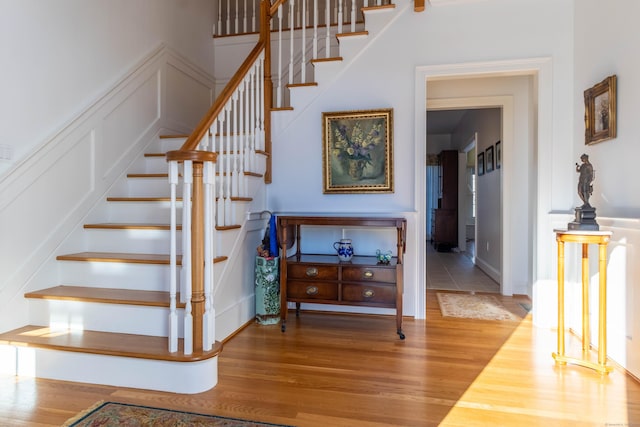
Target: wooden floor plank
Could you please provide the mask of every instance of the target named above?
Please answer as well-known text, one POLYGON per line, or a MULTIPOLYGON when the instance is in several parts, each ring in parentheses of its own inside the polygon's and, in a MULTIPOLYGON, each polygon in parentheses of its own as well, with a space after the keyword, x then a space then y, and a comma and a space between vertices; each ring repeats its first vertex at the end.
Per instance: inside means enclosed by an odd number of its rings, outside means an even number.
MULTIPOLYGON (((0 419, 9 419, 17 425, 56 426, 98 400, 110 400, 305 427, 325 426, 501 426, 578 426, 635 425, 640 424, 640 384, 618 367, 605 378, 589 369, 573 365, 556 366, 551 356, 556 346, 556 331, 534 326, 519 302, 529 300, 521 297, 498 297, 509 310, 524 318, 521 322, 443 318, 433 291, 428 291, 426 320, 405 319, 403 326, 407 339, 397 339, 394 317, 302 312, 300 317, 290 316, 284 334, 277 325, 250 325, 225 343, 219 358, 219 380, 216 388, 203 393, 188 395, 25 378, 2 377, 0 383, 0 397, 0 419)), ((580 342, 568 334, 567 351, 580 351, 580 342)))

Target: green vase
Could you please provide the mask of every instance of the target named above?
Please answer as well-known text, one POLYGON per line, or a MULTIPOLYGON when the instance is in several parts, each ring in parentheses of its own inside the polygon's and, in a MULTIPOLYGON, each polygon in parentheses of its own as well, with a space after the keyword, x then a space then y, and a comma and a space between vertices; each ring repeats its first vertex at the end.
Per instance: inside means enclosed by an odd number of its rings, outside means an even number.
POLYGON ((255 278, 256 316, 257 323, 265 325, 278 323, 280 319, 280 301, 279 266, 279 257, 271 258, 256 257, 255 278))

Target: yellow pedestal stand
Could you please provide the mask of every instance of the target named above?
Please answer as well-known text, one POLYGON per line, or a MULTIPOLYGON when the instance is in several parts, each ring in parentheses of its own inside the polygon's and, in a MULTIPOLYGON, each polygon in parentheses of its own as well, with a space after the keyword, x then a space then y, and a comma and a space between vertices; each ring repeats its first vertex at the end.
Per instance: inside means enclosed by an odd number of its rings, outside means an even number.
POLYGON ((593 369, 603 374, 607 374, 614 369, 606 364, 607 360, 606 351, 606 266, 607 248, 612 232, 604 231, 560 230, 555 230, 558 246, 558 352, 551 354, 558 364, 571 363, 593 369), (582 358, 565 356, 564 278, 564 246, 565 242, 582 244, 582 358), (597 363, 589 360, 590 340, 589 315, 589 283, 588 244, 597 244, 599 252, 598 264, 599 268, 598 355, 597 363))

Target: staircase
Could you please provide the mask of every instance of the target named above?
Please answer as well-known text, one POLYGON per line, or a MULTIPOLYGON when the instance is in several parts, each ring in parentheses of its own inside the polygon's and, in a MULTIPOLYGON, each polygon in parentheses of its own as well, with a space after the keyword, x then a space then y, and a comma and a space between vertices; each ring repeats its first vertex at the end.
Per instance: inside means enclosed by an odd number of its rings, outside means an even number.
MULTIPOLYGON (((102 221, 84 224, 77 236, 70 236, 70 240, 85 241, 89 251, 59 254, 56 258, 60 264, 61 284, 24 294, 29 301, 30 325, 0 335, 0 343, 14 347, 18 374, 48 378, 186 393, 196 393, 212 388, 217 380, 217 357, 223 346, 217 341, 210 350, 186 355, 181 332, 177 352, 170 352, 168 348, 170 295, 166 289, 170 274, 169 193, 165 152, 179 147, 187 138, 183 137, 161 137, 145 152, 91 216, 102 221)), ((252 199, 246 197, 233 201, 235 224, 217 227, 218 247, 230 249, 239 236, 243 219, 252 199)), ((253 192, 263 187, 261 171, 246 171, 253 192)), ((222 277, 227 256, 219 255, 214 259, 215 275, 222 277)), ((180 325, 184 322, 185 303, 177 295, 177 311, 180 325)), ((263 162, 257 162, 259 168, 265 168, 263 162)))
MULTIPOLYGON (((230 250, 245 243, 243 232, 249 212, 264 210, 265 175, 269 175, 270 120, 274 123, 274 135, 295 117, 297 109, 312 101, 317 91, 331 84, 348 64, 393 21, 394 4, 364 8, 365 29, 337 35, 340 55, 311 61, 315 81, 288 84, 290 106, 266 109, 266 143, 257 136, 243 136, 245 129, 260 128, 260 111, 246 119, 235 115, 236 101, 244 95, 226 95, 234 101, 209 110, 215 117, 203 121, 191 136, 168 136, 158 138, 113 187, 109 195, 90 215, 90 222, 68 238, 69 246, 87 249, 56 255, 61 280, 50 287, 25 293, 30 309, 30 325, 0 335, 0 349, 12 359, 19 375, 184 393, 198 393, 214 387, 217 382, 217 357, 223 348, 219 341, 207 343, 207 337, 212 336, 216 317, 213 296, 220 288, 235 285, 225 280, 226 266, 232 260, 230 250), (213 258, 212 269, 213 285, 202 294, 194 294, 183 273, 192 256, 190 240, 183 240, 182 225, 174 220, 180 217, 183 192, 188 191, 195 207, 196 194, 172 183, 187 176, 186 159, 213 151, 217 156, 215 180, 211 185, 215 190, 215 201, 208 216, 213 218, 213 258), (191 310, 199 311, 192 297, 199 298, 204 307, 204 348, 191 349, 191 310), (167 160, 178 166, 168 168, 167 160), (252 160, 243 160, 246 153, 252 160)), ((240 111, 254 106, 251 100, 240 111)), ((254 78, 237 78, 246 82, 254 78)))

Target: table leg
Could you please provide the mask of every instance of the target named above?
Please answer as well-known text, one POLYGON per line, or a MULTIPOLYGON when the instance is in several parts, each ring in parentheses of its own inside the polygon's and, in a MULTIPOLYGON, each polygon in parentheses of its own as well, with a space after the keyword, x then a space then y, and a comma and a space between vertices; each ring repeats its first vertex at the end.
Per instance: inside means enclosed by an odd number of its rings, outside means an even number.
POLYGON ((583 352, 588 352, 590 348, 590 331, 589 308, 589 277, 588 244, 583 242, 582 247, 582 348, 583 352))
POLYGON ((599 244, 599 326, 598 337, 599 335, 598 344, 598 364, 602 366, 606 364, 606 316, 606 259, 607 255, 606 250, 606 244, 599 244))
POLYGON ((564 249, 564 242, 558 240, 558 331, 557 335, 558 353, 559 356, 564 356, 565 354, 564 320, 564 256, 565 258, 564 249))

